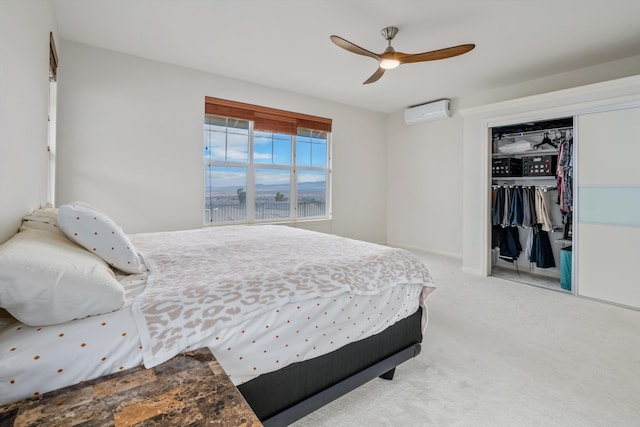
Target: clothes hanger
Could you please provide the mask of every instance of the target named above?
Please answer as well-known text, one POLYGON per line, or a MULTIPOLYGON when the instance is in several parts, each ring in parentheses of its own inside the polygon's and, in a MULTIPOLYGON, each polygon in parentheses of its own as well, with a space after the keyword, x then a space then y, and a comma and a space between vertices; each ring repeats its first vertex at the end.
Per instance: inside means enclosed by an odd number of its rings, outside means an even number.
POLYGON ((548 132, 545 132, 543 138, 543 140, 539 143, 533 146, 534 150, 535 149, 545 144, 547 144, 553 146, 554 148, 558 148, 558 145, 553 141, 549 138, 549 136, 548 132))

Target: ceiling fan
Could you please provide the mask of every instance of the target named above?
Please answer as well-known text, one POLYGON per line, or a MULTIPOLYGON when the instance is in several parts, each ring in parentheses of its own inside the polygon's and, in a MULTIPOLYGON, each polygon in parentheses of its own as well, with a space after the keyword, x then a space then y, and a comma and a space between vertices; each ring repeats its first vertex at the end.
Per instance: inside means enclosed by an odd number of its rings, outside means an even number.
POLYGON ((338 36, 334 35, 330 36, 331 41, 340 47, 350 52, 370 57, 376 59, 379 63, 378 69, 362 84, 367 84, 375 82, 383 75, 386 70, 395 68, 402 64, 429 61, 443 59, 457 56, 468 52, 474 48, 476 44, 467 44, 426 52, 414 54, 409 54, 396 51, 391 45, 391 41, 398 32, 398 27, 386 27, 381 31, 382 35, 388 42, 388 46, 382 54, 376 54, 358 46, 338 36))

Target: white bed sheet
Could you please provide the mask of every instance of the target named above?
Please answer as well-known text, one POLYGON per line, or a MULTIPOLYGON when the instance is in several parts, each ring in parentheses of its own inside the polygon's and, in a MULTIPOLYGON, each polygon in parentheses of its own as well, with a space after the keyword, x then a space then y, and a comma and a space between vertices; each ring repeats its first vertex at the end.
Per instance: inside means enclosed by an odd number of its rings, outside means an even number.
MULTIPOLYGON (((235 326, 223 330, 215 336, 192 347, 209 347, 236 386, 262 374, 277 370, 290 364, 323 355, 348 344, 378 333, 417 310, 423 286, 407 285, 388 289, 377 295, 341 295, 327 299, 314 299, 288 305, 269 311, 235 326)), ((140 340, 135 321, 131 313, 131 301, 144 285, 144 274, 119 278, 127 290, 127 302, 124 308, 116 312, 55 325, 37 328, 24 325, 16 321, 0 326, 0 405, 141 365, 142 355, 140 340)))
POLYGON ((145 288, 147 273, 126 276, 118 275, 118 279, 125 288, 125 304, 119 311, 43 327, 32 327, 13 320, 0 325, 0 405, 53 390, 137 366, 142 363, 142 354, 137 326, 131 312, 131 302, 145 288))

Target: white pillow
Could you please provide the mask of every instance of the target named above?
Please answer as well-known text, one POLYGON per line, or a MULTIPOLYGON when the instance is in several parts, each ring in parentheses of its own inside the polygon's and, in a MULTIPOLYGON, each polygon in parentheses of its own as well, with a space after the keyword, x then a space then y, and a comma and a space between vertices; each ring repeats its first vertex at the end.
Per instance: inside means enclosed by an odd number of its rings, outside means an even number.
POLYGON ((48 203, 42 207, 37 209, 29 214, 24 216, 21 224, 20 231, 27 229, 32 229, 43 230, 57 233, 64 236, 64 234, 57 225, 57 209, 48 203))
POLYGON ((0 305, 20 321, 31 326, 41 326, 61 323, 78 318, 106 313, 119 309, 124 303, 124 287, 116 280, 113 272, 104 261, 72 242, 64 236, 41 230, 25 229, 0 246, 0 305))
POLYGON ((126 273, 137 273, 141 272, 142 267, 136 251, 130 240, 120 227, 104 213, 89 205, 79 202, 63 205, 58 208, 58 225, 67 237, 84 247, 91 252, 99 256, 110 265, 126 273))

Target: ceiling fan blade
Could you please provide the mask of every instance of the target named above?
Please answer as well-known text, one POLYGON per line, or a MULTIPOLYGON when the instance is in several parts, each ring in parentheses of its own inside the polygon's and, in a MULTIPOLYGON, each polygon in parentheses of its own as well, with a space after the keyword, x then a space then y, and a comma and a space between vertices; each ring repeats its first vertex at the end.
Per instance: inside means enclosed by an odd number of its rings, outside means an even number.
POLYGON ((475 48, 475 44, 465 44, 461 45, 417 54, 407 54, 399 52, 396 52, 396 57, 400 62, 401 64, 436 60, 449 58, 464 54, 475 48))
POLYGON ((363 83, 363 84, 367 84, 372 83, 378 80, 384 74, 385 70, 385 69, 381 67, 377 67, 379 68, 364 82, 363 83))
POLYGON ((342 48, 353 53, 361 55, 368 56, 375 59, 379 61, 380 59, 379 55, 376 54, 358 46, 336 35, 333 35, 329 37, 333 43, 342 48))

